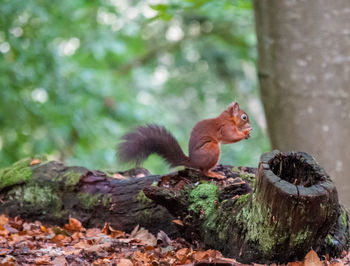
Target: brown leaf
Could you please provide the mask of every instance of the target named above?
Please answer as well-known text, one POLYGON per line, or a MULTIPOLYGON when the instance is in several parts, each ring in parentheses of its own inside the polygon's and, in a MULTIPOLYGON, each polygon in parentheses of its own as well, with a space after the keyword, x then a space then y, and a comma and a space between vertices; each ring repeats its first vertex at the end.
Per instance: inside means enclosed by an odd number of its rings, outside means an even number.
POLYGON ((85 241, 80 241, 73 246, 75 249, 86 249, 91 246, 85 241))
POLYGON ((204 251, 196 251, 198 252, 194 252, 193 257, 196 261, 202 260, 207 258, 210 256, 204 251))
POLYGON ((139 251, 135 251, 134 256, 134 261, 139 262, 147 263, 151 261, 150 260, 147 254, 143 253, 139 251))
POLYGON ((3 225, 8 223, 9 221, 9 219, 3 214, 1 215, 0 216, 0 225, 3 225))
POLYGON ((121 238, 125 237, 126 233, 122 231, 116 230, 117 231, 112 231, 111 233, 111 237, 116 238, 121 238))
POLYGON ((69 220, 69 224, 65 224, 64 228, 71 231, 82 231, 83 228, 81 222, 78 220, 74 218, 71 218, 70 216, 69 220))
POLYGON ((113 176, 113 178, 120 179, 128 179, 126 177, 118 173, 114 173, 113 176))
POLYGON ((10 251, 12 250, 10 250, 6 248, 0 248, 0 256, 4 256, 12 252, 10 251))
POLYGON ((131 238, 132 237, 138 232, 139 228, 139 224, 135 226, 135 227, 130 234, 131 238))
POLYGON ((109 223, 106 222, 102 230, 102 233, 106 235, 110 234, 109 233, 109 223))
POLYGON ((111 233, 111 237, 116 238, 120 238, 125 237, 126 233, 122 231, 114 229, 115 228, 111 228, 113 227, 109 225, 108 228, 111 233))
POLYGON ((61 242, 66 239, 66 236, 65 236, 61 234, 57 234, 59 235, 55 235, 51 240, 51 242, 52 242, 56 243, 61 242))
POLYGON ((68 263, 64 255, 63 255, 56 257, 52 262, 51 260, 51 264, 54 266, 63 266, 68 265, 68 263))
POLYGON ((38 159, 33 159, 30 164, 31 165, 35 165, 40 163, 40 160, 38 159))
POLYGON ((184 225, 182 221, 178 219, 174 219, 173 221, 172 219, 172 222, 181 226, 185 226, 184 225))
POLYGON ((289 266, 302 266, 303 264, 303 262, 299 261, 295 261, 297 262, 290 262, 286 265, 289 266))
POLYGON ((18 233, 18 230, 14 228, 10 225, 9 224, 5 224, 3 225, 4 229, 13 234, 18 233))
POLYGON ((344 263, 341 261, 336 261, 334 262, 333 262, 329 265, 334 266, 344 266, 344 263))
POLYGON ((166 247, 170 245, 171 244, 171 240, 170 239, 164 231, 160 230, 157 235, 157 242, 159 245, 160 243, 162 247, 166 247))
POLYGON ((120 259, 117 261, 117 265, 120 266, 133 266, 133 264, 131 260, 127 259, 120 259))
POLYGON ((107 266, 111 265, 111 263, 109 259, 105 258, 101 258, 96 260, 93 262, 93 265, 96 266, 105 266, 103 265, 107 266))
POLYGON ((16 261, 15 257, 14 257, 10 255, 6 255, 6 257, 5 258, 1 260, 0 265, 3 266, 12 266, 12 265, 14 266, 16 261))
POLYGON ((176 256, 178 260, 182 263, 184 263, 186 261, 187 257, 187 256, 189 253, 189 249, 187 248, 181 248, 183 249, 179 249, 176 253, 176 256))
POLYGON ((144 245, 155 246, 157 245, 157 240, 153 234, 149 233, 149 231, 145 229, 141 228, 140 230, 132 234, 131 237, 137 240, 139 240, 140 243, 144 245))
POLYGON ((322 266, 322 263, 319 258, 317 254, 314 250, 311 250, 306 254, 305 259, 303 265, 304 266, 322 266))
POLYGON ((50 257, 46 255, 47 256, 42 256, 35 259, 36 266, 37 265, 49 265, 51 261, 50 257))
POLYGON ((96 228, 89 228, 91 229, 87 229, 86 233, 86 237, 94 237, 102 233, 100 229, 96 228))

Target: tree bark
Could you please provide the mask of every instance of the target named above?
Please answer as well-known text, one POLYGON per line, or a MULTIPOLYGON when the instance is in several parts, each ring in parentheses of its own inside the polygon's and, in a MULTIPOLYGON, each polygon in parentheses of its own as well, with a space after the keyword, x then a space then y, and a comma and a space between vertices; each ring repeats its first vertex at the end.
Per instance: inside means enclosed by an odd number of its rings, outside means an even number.
POLYGON ((258 42, 258 72, 261 90, 261 95, 266 114, 269 133, 272 147, 282 150, 303 150, 314 156, 322 164, 338 186, 341 201, 350 209, 349 179, 350 165, 350 150, 346 148, 350 131, 350 2, 342 0, 329 1, 325 0, 306 1, 302 0, 255 0, 254 4, 258 42))
MULTIPOLYGON (((234 257, 243 262, 278 263, 302 259, 311 248, 323 253, 339 256, 343 250, 349 248, 349 232, 347 212, 338 204, 337 192, 334 185, 325 172, 311 157, 303 153, 282 153, 275 151, 263 155, 258 168, 236 167, 219 165, 215 170, 225 173, 225 179, 209 179, 197 171, 188 169, 163 176, 130 177, 126 179, 112 178, 110 173, 89 170, 82 167, 67 167, 58 162, 23 160, 6 169, 0 170, 0 212, 13 216, 19 215, 27 220, 40 220, 45 223, 62 225, 67 222, 69 216, 79 219, 87 227, 102 227, 107 221, 116 229, 130 231, 138 224, 155 233, 162 229, 171 236, 182 236, 206 247, 220 250, 227 256, 234 257)), ((139 175, 139 168, 128 172, 132 176, 139 175)))

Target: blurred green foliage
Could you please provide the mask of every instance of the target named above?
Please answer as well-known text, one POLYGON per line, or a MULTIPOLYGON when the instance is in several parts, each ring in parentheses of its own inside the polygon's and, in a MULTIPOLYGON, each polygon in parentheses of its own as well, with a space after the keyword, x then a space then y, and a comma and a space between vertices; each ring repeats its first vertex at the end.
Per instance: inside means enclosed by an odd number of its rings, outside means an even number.
MULTIPOLYGON (((258 93, 255 69, 256 51, 252 3, 245 0, 216 1, 200 0, 165 1, 161 0, 136 1, 130 0, 100 0, 96 1, 80 0, 71 1, 15 0, 1 0, 0 8, 0 167, 6 166, 21 158, 38 154, 47 154, 50 159, 59 159, 71 164, 102 169, 108 168, 121 170, 129 167, 116 162, 115 148, 122 134, 138 125, 153 123, 165 125, 176 137, 187 153, 187 144, 192 127, 200 120, 218 115, 230 102, 237 101, 248 112, 253 123, 254 131, 251 139, 232 145, 224 145, 220 162, 235 165, 256 165, 260 154, 270 148, 264 128, 264 118, 258 93)), ((155 173, 167 172, 166 166, 158 157, 152 156, 144 165, 155 173)))

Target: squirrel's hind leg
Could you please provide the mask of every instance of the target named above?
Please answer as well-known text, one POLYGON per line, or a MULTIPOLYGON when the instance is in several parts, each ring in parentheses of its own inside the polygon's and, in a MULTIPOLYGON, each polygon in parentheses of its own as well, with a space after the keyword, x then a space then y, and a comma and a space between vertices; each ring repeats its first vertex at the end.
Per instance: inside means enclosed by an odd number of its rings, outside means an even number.
POLYGON ((222 179, 226 177, 222 175, 211 171, 210 170, 212 169, 216 166, 219 160, 220 154, 220 149, 218 144, 213 142, 208 142, 202 146, 198 149, 193 151, 190 155, 190 159, 193 166, 194 167, 201 170, 202 173, 207 176, 213 178, 222 179))

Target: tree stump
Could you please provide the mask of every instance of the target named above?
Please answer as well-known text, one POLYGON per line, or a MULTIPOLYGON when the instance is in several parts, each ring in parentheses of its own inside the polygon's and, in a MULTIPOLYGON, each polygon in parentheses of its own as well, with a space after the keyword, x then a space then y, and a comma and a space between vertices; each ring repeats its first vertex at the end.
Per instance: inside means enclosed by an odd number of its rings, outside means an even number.
POLYGON ((292 152, 282 153, 276 151, 262 155, 256 177, 256 185, 250 203, 243 208, 238 216, 245 234, 245 239, 242 252, 253 250, 258 250, 264 260, 286 262, 304 258, 307 251, 321 247, 332 226, 336 224, 339 214, 339 206, 337 192, 334 184, 326 173, 316 162, 312 157, 305 153, 292 152))
POLYGON ((40 220, 45 223, 62 225, 67 222, 69 216, 79 219, 87 227, 100 227, 109 221, 114 229, 129 231, 138 224, 156 234, 160 229, 172 236, 182 236, 204 247, 218 249, 225 255, 246 263, 254 262, 265 263, 276 262, 280 263, 302 259, 311 248, 324 255, 338 256, 349 247, 349 237, 348 214, 339 204, 335 186, 328 176, 312 157, 304 153, 285 153, 275 152, 263 154, 258 168, 238 167, 218 165, 215 170, 224 174, 226 179, 211 179, 192 169, 187 169, 162 176, 152 176, 143 170, 135 169, 113 179, 113 173, 89 170, 82 167, 68 167, 59 162, 27 159, 18 162, 8 168, 0 170, 0 212, 13 216, 19 215, 28 220, 40 220))

